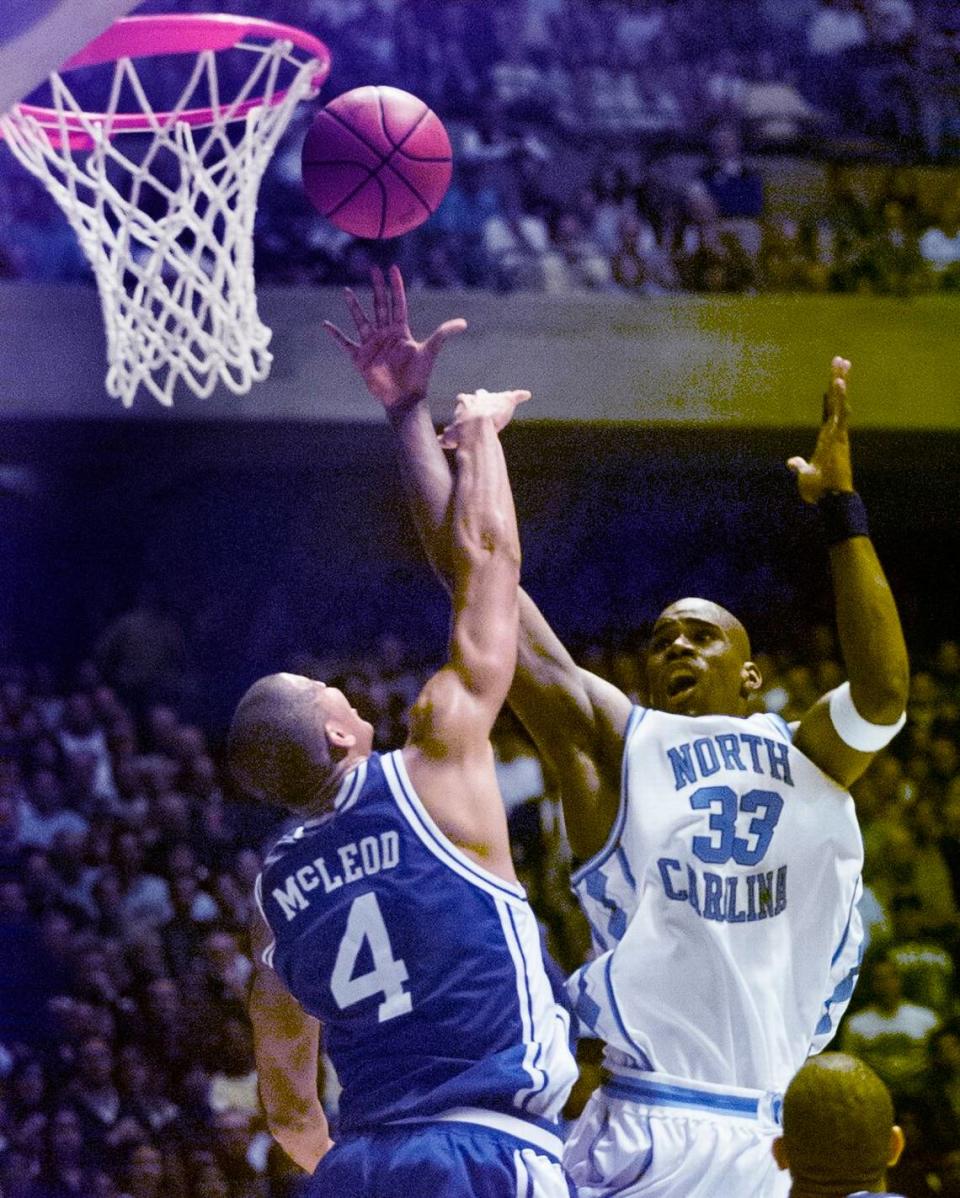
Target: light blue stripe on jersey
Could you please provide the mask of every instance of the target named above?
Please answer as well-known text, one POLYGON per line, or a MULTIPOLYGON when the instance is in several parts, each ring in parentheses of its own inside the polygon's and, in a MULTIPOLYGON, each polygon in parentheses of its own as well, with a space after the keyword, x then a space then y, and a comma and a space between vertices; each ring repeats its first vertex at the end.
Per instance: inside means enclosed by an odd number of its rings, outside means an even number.
POLYGON ((471 860, 443 835, 416 794, 405 768, 401 749, 381 756, 384 775, 396 800, 413 831, 431 852, 452 869, 485 890, 514 903, 518 901, 527 906, 526 893, 519 884, 513 884, 491 873, 471 860))
POLYGON ((635 1060, 638 1068, 652 1070, 652 1063, 627 1030, 618 1005, 612 981, 611 972, 613 957, 612 953, 608 956, 604 969, 604 977, 608 1000, 611 1009, 626 1043, 630 1045, 636 1055, 635 1060))
MULTIPOLYGON (((575 887, 588 873, 604 864, 618 845, 627 814, 628 774, 628 754, 624 751, 621 775, 621 790, 619 807, 612 827, 605 843, 601 849, 571 874, 571 887, 575 887)), ((633 706, 624 733, 624 746, 627 745, 633 732, 646 716, 649 709, 637 706, 633 706)))
POLYGON ((755 1119, 759 1117, 760 1095, 753 1097, 745 1094, 717 1092, 616 1075, 602 1085, 605 1093, 613 1097, 659 1106, 686 1107, 700 1108, 714 1112, 755 1119))
MULTIPOLYGON (((863 955, 863 942, 862 937, 857 948, 856 957, 850 968, 837 983, 832 993, 824 1002, 822 1013, 815 1030, 811 1051, 819 1051, 831 1038, 851 998, 857 982, 863 955), (835 1017, 832 1011, 834 1007, 839 1007, 835 1017)), ((852 924, 857 913, 857 906, 862 888, 858 885, 855 889, 854 897, 842 936, 831 960, 831 970, 838 963, 847 947, 852 924)))

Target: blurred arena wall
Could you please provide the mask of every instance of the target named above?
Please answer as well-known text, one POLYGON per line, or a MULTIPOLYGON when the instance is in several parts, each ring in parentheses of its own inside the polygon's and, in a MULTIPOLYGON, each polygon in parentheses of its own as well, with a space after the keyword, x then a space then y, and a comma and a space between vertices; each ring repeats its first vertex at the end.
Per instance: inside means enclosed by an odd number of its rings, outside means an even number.
MULTIPOLYGON (((517 292, 505 295, 469 292, 414 292, 411 297, 415 333, 428 331, 443 318, 463 314, 471 326, 441 358, 435 377, 438 419, 446 412, 441 399, 463 389, 523 386, 532 389, 535 401, 521 412, 521 420, 625 421, 684 426, 784 428, 811 424, 830 357, 839 351, 855 363, 851 387, 857 428, 960 431, 960 355, 956 354, 957 303, 952 295, 921 295, 908 300, 887 297, 786 295, 732 296, 674 295, 642 299, 614 296, 547 296, 517 292)), ((348 320, 339 289, 260 289, 260 314, 273 331, 271 377, 240 398, 221 388, 206 401, 184 393, 170 412, 141 394, 130 415, 104 393, 104 330, 95 291, 81 286, 0 282, 0 419, 87 418, 248 421, 381 422, 381 414, 321 326, 322 319, 348 320)))

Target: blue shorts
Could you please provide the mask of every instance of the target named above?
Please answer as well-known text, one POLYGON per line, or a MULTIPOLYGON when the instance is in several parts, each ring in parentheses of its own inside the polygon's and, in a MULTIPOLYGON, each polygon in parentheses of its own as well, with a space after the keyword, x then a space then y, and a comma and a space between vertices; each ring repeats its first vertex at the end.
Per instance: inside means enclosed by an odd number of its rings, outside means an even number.
POLYGON ((519 1118, 462 1108, 428 1120, 406 1121, 379 1129, 343 1135, 321 1161, 307 1187, 307 1198, 481 1198, 575 1198, 576 1192, 560 1164, 560 1139, 519 1118))

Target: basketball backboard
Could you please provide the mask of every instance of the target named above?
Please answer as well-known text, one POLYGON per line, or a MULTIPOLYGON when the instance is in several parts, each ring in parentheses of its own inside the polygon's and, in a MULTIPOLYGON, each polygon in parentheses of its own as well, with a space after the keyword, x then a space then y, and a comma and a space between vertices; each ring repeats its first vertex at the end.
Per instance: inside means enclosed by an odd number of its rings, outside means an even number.
POLYGON ((117 18, 135 7, 141 0, 1 0, 0 5, 0 114, 44 81, 46 77, 110 25, 117 18))

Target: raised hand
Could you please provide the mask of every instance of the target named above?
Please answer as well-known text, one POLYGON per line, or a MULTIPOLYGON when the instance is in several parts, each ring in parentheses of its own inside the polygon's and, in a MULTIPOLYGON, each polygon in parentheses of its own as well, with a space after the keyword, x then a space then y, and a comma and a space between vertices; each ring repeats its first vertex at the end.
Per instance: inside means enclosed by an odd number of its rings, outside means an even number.
POLYGON ((831 364, 831 375, 823 406, 823 419, 810 462, 801 457, 791 457, 786 464, 796 477, 801 498, 807 503, 815 504, 829 491, 854 491, 848 432, 849 405, 847 398, 846 381, 851 362, 841 357, 834 357, 831 364))
POLYGON ((459 442, 459 430, 468 420, 490 417, 498 432, 509 423, 517 405, 530 399, 531 393, 527 390, 513 390, 491 393, 482 388, 473 393, 461 393, 457 395, 453 421, 443 431, 439 436, 440 444, 446 449, 455 449, 459 442))
POLYGON ((421 399, 425 396, 436 357, 447 338, 466 329, 466 321, 461 318, 445 321, 422 342, 415 341, 410 329, 404 285, 399 269, 394 265, 389 270, 389 288, 380 269, 374 268, 371 273, 373 289, 374 313, 371 322, 351 289, 345 289, 346 302, 356 324, 358 339, 353 341, 331 322, 324 321, 324 327, 351 358, 371 393, 389 411, 421 399))

